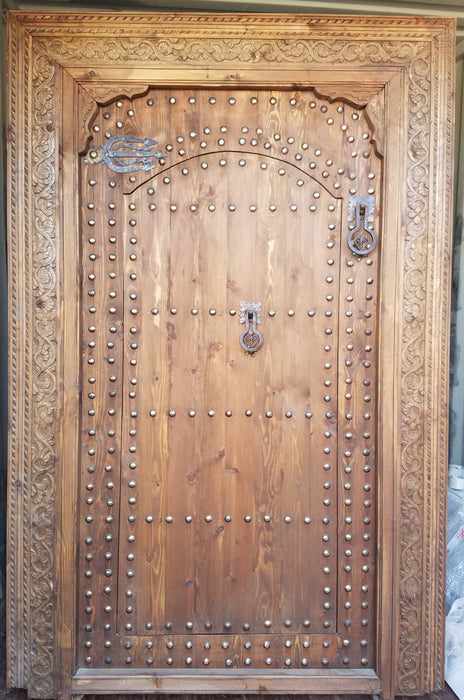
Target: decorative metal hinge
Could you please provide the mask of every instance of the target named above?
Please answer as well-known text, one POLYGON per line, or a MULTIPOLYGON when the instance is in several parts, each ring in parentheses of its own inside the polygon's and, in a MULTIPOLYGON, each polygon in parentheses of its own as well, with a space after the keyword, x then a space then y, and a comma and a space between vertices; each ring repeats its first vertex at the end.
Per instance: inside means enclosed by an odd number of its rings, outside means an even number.
POLYGON ((348 239, 348 245, 350 249, 355 255, 364 256, 370 254, 375 248, 377 244, 377 237, 374 231, 369 225, 374 222, 375 210, 375 195, 365 195, 363 196, 350 196, 348 203, 348 221, 355 221, 356 225, 350 232, 348 239))
POLYGON ((150 138, 141 138, 129 135, 118 135, 112 137, 102 146, 91 148, 86 155, 85 160, 86 164, 96 164, 103 162, 112 170, 119 173, 127 173, 139 170, 148 171, 156 167, 158 159, 169 155, 159 150, 152 150, 159 143, 155 140, 150 138))
POLYGON ((263 335, 257 330, 256 325, 262 323, 262 302, 248 302, 240 301, 240 315, 239 322, 246 325, 246 329, 240 336, 240 344, 247 354, 253 354, 263 345, 263 335))

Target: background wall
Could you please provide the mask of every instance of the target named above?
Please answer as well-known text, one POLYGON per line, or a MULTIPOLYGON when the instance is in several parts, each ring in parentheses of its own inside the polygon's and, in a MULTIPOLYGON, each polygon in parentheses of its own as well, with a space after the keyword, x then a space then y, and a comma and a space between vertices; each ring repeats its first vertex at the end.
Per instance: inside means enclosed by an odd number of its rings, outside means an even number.
POLYGON ((6 229, 6 144, 7 134, 6 111, 6 36, 5 13, 10 9, 38 11, 47 10, 172 11, 289 12, 300 13, 410 15, 433 16, 453 16, 457 19, 456 146, 455 211, 453 289, 451 396, 450 462, 464 465, 464 243, 463 239, 464 217, 464 0, 451 0, 441 3, 430 0, 391 0, 383 2, 366 2, 362 0, 258 0, 146 0, 52 0, 43 3, 32 0, 0 0, 2 15, 0 23, 0 116, 1 122, 0 145, 0 601, 5 593, 5 554, 7 461, 6 457, 7 439, 7 326, 6 229))

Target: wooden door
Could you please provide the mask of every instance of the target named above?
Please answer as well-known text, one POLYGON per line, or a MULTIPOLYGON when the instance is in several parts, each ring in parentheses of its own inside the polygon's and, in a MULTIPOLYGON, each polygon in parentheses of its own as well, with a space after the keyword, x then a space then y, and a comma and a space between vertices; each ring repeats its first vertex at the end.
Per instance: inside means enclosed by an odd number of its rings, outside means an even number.
MULTIPOLYGON (((12 333, 12 476, 22 463, 25 471, 24 531, 11 527, 10 628, 10 680, 38 697, 146 692, 308 693, 411 693, 441 684, 443 581, 439 545, 443 535, 445 389, 446 385, 448 158, 450 151, 447 81, 435 82, 449 62, 446 21, 411 22, 422 42, 410 41, 409 20, 397 24, 402 37, 367 19, 354 44, 336 20, 325 19, 318 40, 299 17, 113 16, 28 15, 14 12, 11 21, 12 86, 24 70, 27 90, 19 86, 21 119, 12 90, 12 121, 35 141, 17 137, 10 152, 12 181, 11 277, 12 333), (29 583, 18 574, 30 544, 29 583), (33 422, 29 421, 29 379, 32 366, 33 422), (18 248, 18 221, 34 242, 26 234, 18 248), (428 101, 427 84, 441 100, 428 101)), ((10 494, 11 515, 17 513, 17 486, 10 494)))
POLYGON ((82 168, 83 366, 81 487, 82 497, 79 627, 81 663, 90 667, 229 668, 373 668, 375 661, 375 436, 377 237, 382 165, 364 114, 343 102, 317 98, 313 91, 151 90, 142 99, 117 101, 101 109, 93 127, 94 143, 82 168), (150 170, 136 170, 145 137, 156 138, 158 155, 146 156, 150 170))

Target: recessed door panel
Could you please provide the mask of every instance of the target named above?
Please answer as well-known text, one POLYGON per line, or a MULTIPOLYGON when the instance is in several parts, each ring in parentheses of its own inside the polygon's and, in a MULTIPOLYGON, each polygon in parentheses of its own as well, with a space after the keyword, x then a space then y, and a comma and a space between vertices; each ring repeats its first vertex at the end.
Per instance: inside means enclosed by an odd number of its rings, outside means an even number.
POLYGON ((121 100, 102 108, 94 124, 94 144, 82 166, 83 346, 81 576, 80 609, 81 663, 90 667, 260 669, 374 668, 375 662, 375 485, 376 285, 380 166, 363 112, 338 101, 332 103, 307 92, 154 90, 139 99, 121 100))

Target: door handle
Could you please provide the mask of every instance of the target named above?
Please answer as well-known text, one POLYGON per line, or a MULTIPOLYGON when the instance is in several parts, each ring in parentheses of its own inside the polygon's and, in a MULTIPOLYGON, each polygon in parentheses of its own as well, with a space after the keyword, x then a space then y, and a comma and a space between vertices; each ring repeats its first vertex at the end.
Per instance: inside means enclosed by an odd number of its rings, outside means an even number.
POLYGON ((263 335, 257 329, 257 325, 262 323, 261 315, 262 309, 262 302, 248 302, 240 301, 240 312, 239 323, 247 325, 245 329, 240 336, 240 346, 244 349, 246 354, 252 354, 259 350, 263 344, 263 335))
POLYGON ((350 204, 354 209, 354 216, 356 224, 355 228, 350 233, 348 239, 348 245, 350 249, 355 255, 362 256, 367 255, 373 251, 377 244, 377 237, 374 231, 369 225, 369 214, 373 214, 373 199, 368 197, 351 198, 350 204))

